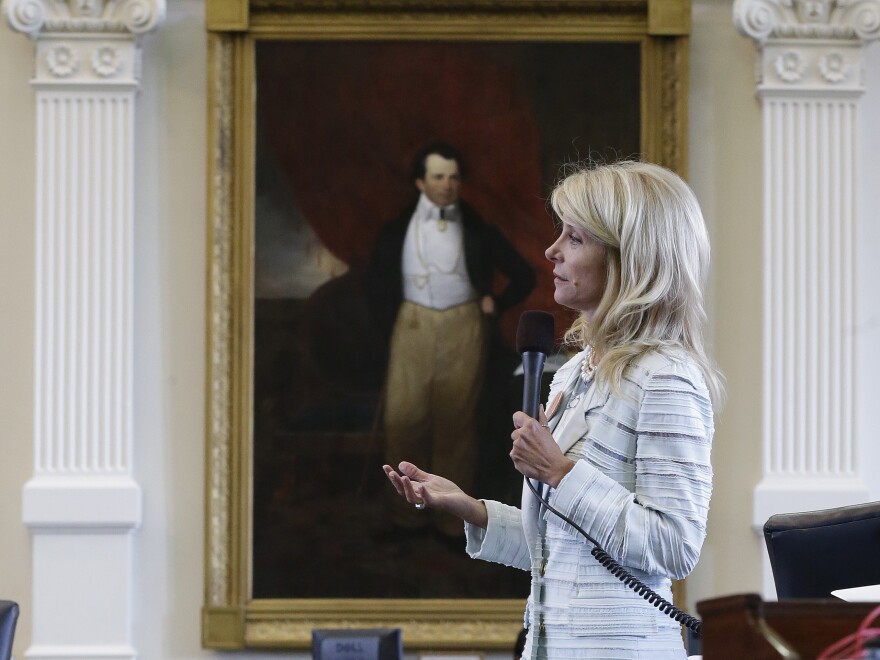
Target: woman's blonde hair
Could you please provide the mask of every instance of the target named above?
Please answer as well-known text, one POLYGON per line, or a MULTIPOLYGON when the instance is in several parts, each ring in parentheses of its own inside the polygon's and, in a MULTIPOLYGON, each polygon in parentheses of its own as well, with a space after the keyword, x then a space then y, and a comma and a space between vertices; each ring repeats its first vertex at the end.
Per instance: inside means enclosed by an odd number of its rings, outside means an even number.
POLYGON ((627 366, 641 355, 653 350, 669 353, 677 349, 689 352, 700 366, 713 401, 718 403, 723 395, 721 377, 706 354, 703 337, 706 316, 703 303, 703 290, 709 266, 710 246, 702 213, 694 194, 678 175, 658 165, 633 161, 622 161, 616 163, 582 167, 565 177, 552 192, 550 203, 558 219, 586 230, 606 247, 607 283, 601 302, 589 320, 582 312, 565 335, 566 342, 582 348, 590 343, 601 358, 596 378, 609 382, 617 391, 627 366))

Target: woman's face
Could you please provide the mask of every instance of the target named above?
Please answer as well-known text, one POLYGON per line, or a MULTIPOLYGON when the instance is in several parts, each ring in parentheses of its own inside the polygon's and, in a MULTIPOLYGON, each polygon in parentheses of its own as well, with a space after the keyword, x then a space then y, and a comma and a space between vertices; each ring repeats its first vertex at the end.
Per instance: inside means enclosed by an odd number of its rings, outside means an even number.
POLYGON ((555 289, 554 298, 557 303, 584 313, 591 318, 603 296, 607 280, 606 248, 591 235, 584 230, 563 221, 562 232, 555 242, 545 251, 545 255, 554 265, 553 272, 555 289))

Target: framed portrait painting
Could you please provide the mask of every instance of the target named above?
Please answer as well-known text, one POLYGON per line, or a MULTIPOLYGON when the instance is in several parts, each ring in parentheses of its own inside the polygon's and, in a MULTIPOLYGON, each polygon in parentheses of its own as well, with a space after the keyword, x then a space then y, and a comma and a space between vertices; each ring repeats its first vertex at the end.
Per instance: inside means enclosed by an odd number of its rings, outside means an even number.
POLYGON ((543 253, 556 231, 545 202, 561 170, 582 161, 646 158, 685 173, 687 36, 690 6, 685 0, 630 1, 314 0, 209 0, 209 169, 206 578, 202 641, 207 648, 308 648, 313 628, 400 627, 407 651, 487 651, 510 648, 520 628, 529 582, 527 573, 468 559, 461 539, 424 532, 402 535, 388 522, 389 485, 380 467, 385 461, 384 413, 389 338, 377 321, 367 276, 381 228, 419 197, 411 161, 423 145, 440 140, 454 144, 462 156, 461 196, 499 231, 537 274, 537 283, 525 299, 499 316, 490 331, 484 391, 479 398, 474 495, 518 505, 521 479, 508 460, 510 415, 519 408, 521 391, 513 342, 519 310, 540 308, 558 313, 557 328, 568 322, 553 302, 552 277, 543 253))

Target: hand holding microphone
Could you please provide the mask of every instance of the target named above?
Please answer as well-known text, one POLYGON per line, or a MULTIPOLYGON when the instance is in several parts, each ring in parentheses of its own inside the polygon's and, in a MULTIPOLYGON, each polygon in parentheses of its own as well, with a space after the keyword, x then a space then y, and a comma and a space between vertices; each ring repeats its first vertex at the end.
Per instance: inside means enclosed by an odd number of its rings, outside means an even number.
POLYGON ((524 380, 523 397, 523 411, 515 413, 513 420, 515 429, 511 435, 513 444, 510 455, 517 470, 525 476, 555 487, 575 464, 563 455, 546 425, 547 420, 542 409, 539 405, 541 378, 547 355, 554 349, 553 315, 542 311, 525 311, 520 318, 516 339, 517 351, 523 355, 524 380))
POLYGON ((562 479, 574 467, 574 462, 564 456, 545 424, 546 418, 541 407, 538 419, 533 418, 522 412, 515 413, 513 418, 515 429, 511 435, 513 443, 510 455, 516 469, 526 477, 540 481, 555 488, 562 479))

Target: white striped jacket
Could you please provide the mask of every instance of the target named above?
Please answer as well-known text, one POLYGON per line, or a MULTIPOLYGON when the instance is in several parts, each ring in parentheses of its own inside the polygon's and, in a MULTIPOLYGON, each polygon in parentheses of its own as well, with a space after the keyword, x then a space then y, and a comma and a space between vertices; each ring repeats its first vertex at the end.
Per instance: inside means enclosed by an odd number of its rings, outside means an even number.
MULTIPOLYGON (((696 564, 704 538, 712 483, 710 451, 714 429, 712 408, 705 382, 696 363, 684 352, 667 355, 654 352, 641 357, 625 371, 619 395, 595 384, 576 402, 571 394, 579 376, 583 353, 572 358, 554 375, 549 402, 561 392, 564 400, 550 422, 557 444, 577 464, 555 489, 549 489, 549 502, 592 536, 614 558, 667 599, 671 601, 671 579, 685 578, 696 564), (562 415, 574 415, 560 426, 562 415)), ((524 621, 530 629, 525 658, 684 658, 679 626, 606 571, 589 553, 590 547, 574 529, 538 504, 531 491, 524 487, 521 509, 487 500, 489 523, 486 530, 465 525, 470 556, 532 571, 532 587, 524 621)))

